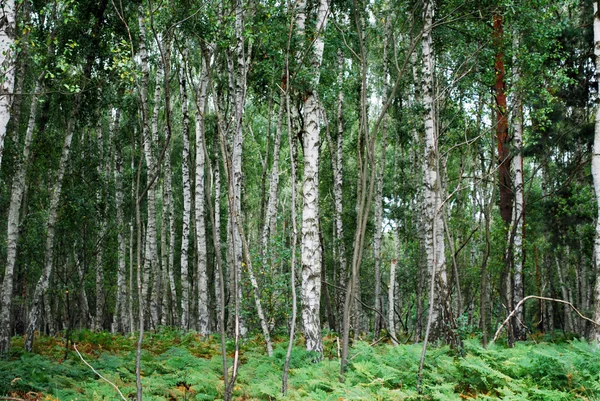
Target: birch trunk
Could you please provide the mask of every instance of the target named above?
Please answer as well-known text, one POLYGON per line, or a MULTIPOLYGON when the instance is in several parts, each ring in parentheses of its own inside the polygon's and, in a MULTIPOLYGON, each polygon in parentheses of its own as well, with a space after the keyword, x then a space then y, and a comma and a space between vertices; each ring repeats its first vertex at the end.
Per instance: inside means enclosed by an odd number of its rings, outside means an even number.
POLYGON ((316 25, 316 33, 313 44, 312 69, 312 89, 306 94, 303 111, 304 129, 303 137, 304 157, 303 198, 301 256, 302 268, 302 288, 301 292, 302 306, 302 316, 307 350, 321 355, 323 351, 320 317, 321 273, 321 252, 318 233, 319 199, 318 187, 319 181, 319 147, 320 141, 319 106, 314 92, 319 82, 319 71, 323 57, 324 43, 323 38, 328 18, 329 6, 327 0, 320 0, 317 12, 316 25))
MULTIPOLYGON (((98 331, 103 331, 104 311, 105 294, 104 287, 103 254, 103 241, 105 229, 104 210, 100 207, 99 230, 99 240, 97 244, 96 263, 96 291, 95 314, 93 325, 93 328, 98 331)), ((99 161, 97 168, 97 173, 99 177, 103 176, 105 168, 104 163, 103 138, 102 127, 99 120, 96 130, 96 141, 98 145, 99 161)), ((102 205, 102 188, 99 188, 96 193, 96 201, 99 206, 102 205)))
MULTIPOLYGON (((150 266, 147 265, 145 256, 142 265, 141 254, 143 249, 142 240, 143 236, 141 232, 142 228, 141 217, 139 212, 140 202, 138 195, 140 190, 139 185, 140 177, 138 172, 137 183, 133 186, 137 189, 133 199, 136 199, 136 216, 137 258, 136 279, 138 287, 138 302, 139 338, 141 340, 144 327, 143 327, 147 311, 146 306, 148 301, 147 297, 149 291, 148 287, 150 278, 150 266), (143 272, 139 271, 143 268, 143 272)), ((143 16, 143 12, 140 8, 140 14, 138 17, 138 22, 140 31, 139 40, 140 40, 139 51, 141 62, 141 68, 142 74, 140 88, 140 94, 142 121, 142 130, 141 134, 143 143, 142 145, 145 157, 152 156, 147 154, 146 148, 150 146, 150 142, 148 130, 148 115, 149 111, 148 98, 149 76, 149 64, 148 55, 145 44, 146 40, 146 33, 145 22, 143 16)), ((151 191, 151 187, 148 191, 148 198, 151 191)), ((152 175, 148 171, 147 176, 152 175)), ((151 166, 147 166, 149 171, 151 166)), ((144 252, 146 255, 150 252, 144 252)))
MULTIPOLYGON (((387 115, 383 121, 382 136, 381 160, 377 177, 374 217, 375 231, 373 243, 373 251, 375 274, 375 297, 374 308, 383 314, 383 300, 381 294, 381 262, 383 230, 383 186, 385 169, 388 125, 387 115)), ((389 90, 389 69, 387 61, 388 53, 388 40, 390 25, 390 19, 386 17, 384 42, 383 47, 383 61, 384 79, 383 89, 384 97, 387 98, 389 90)), ((383 323, 382 315, 375 313, 375 336, 378 337, 383 323)))
POLYGON ((0 5, 0 19, 3 23, 0 27, 0 78, 0 111, 0 166, 2 163, 2 158, 4 147, 4 142, 7 130, 7 126, 11 115, 11 107, 13 96, 15 77, 15 62, 16 54, 13 54, 13 48, 15 43, 16 29, 16 9, 14 0, 5 0, 0 5))
MULTIPOLYGON (((157 241, 156 196, 156 182, 154 182, 147 191, 147 218, 146 249, 144 261, 144 270, 143 293, 144 300, 149 302, 150 321, 146 323, 149 328, 155 328, 159 323, 159 314, 158 301, 160 298, 160 292, 159 283, 160 279, 157 241)), ((161 103, 161 85, 162 79, 159 72, 160 66, 156 73, 156 81, 154 97, 154 106, 153 110, 151 132, 145 131, 144 142, 144 152, 147 168, 146 172, 148 183, 155 176, 157 166, 152 144, 157 143, 158 135, 158 115, 161 103)))
MULTIPOLYGON (((285 93, 285 100, 287 115, 288 141, 290 156, 290 167, 291 198, 290 202, 292 225, 292 234, 290 270, 290 284, 292 296, 292 316, 290 324, 290 332, 282 378, 282 393, 286 396, 288 384, 288 374, 291 355, 296 331, 297 311, 296 274, 296 252, 298 232, 297 227, 297 150, 296 141, 291 134, 292 130, 291 113, 289 102, 289 94, 285 93)), ((286 82, 289 77, 289 72, 286 68, 286 82)))
MULTIPOLYGON (((597 200, 598 212, 598 216, 596 224, 596 231, 594 247, 594 273, 596 277, 596 282, 594 296, 594 320, 600 324, 600 107, 597 107, 595 117, 595 131, 592 161, 592 173, 595 192, 597 200)), ((598 6, 598 1, 594 1, 594 48, 596 71, 596 79, 600 78, 600 18, 598 6)), ((597 325, 594 330, 594 340, 600 345, 600 329, 597 325)))
MULTIPOLYGON (((523 130, 523 114, 522 95, 517 87, 514 98, 513 131, 513 143, 514 155, 512 161, 512 167, 514 174, 514 205, 511 224, 513 236, 512 246, 513 252, 512 256, 514 272, 513 301, 514 305, 518 305, 524 296, 523 277, 523 254, 524 207, 523 164, 522 152, 523 142, 522 138, 523 130)), ((525 340, 525 333, 522 327, 524 320, 524 308, 519 308, 515 316, 517 321, 513 324, 513 328, 515 339, 520 340, 525 340)), ((513 77, 515 85, 519 86, 520 76, 516 53, 520 43, 516 32, 513 43, 514 52, 513 61, 513 77)))
MULTIPOLYGON (((180 266, 181 282, 181 327, 185 330, 190 329, 190 296, 189 267, 189 246, 190 234, 191 212, 191 184, 189 168, 189 154, 190 150, 189 129, 190 122, 189 117, 186 79, 185 72, 183 65, 180 70, 180 90, 182 102, 183 128, 182 134, 183 138, 182 169, 183 183, 183 216, 181 254, 181 262, 180 266)), ((198 200, 198 195, 196 195, 196 203, 198 200)))
MULTIPOLYGON (((162 208, 163 210, 161 218, 160 235, 160 252, 161 266, 162 266, 160 279, 161 283, 160 312, 160 325, 164 327, 170 324, 169 310, 168 301, 169 303, 168 278, 168 262, 169 250, 167 245, 168 241, 168 237, 167 233, 169 225, 168 204, 168 195, 166 191, 166 186, 163 179, 162 188, 162 208)), ((168 151, 164 158, 163 167, 164 175, 170 174, 170 168, 167 170, 167 159, 171 159, 168 151)))
MULTIPOLYGON (((245 49, 243 32, 244 20, 244 13, 241 0, 236 0, 235 5, 235 19, 234 30, 236 43, 232 53, 232 57, 228 57, 229 86, 233 102, 233 112, 231 116, 231 124, 232 128, 230 146, 230 160, 226 160, 228 164, 228 185, 229 197, 231 198, 228 225, 228 241, 230 245, 228 249, 230 262, 230 282, 235 288, 231 288, 230 293, 233 297, 236 312, 241 304, 242 295, 241 276, 243 269, 243 247, 241 235, 236 221, 241 215, 242 165, 242 154, 243 146, 242 123, 246 99, 246 81, 249 64, 246 59, 246 52, 250 57, 251 51, 251 46, 245 49)), ((247 330, 244 319, 236 313, 234 325, 238 326, 237 331, 241 337, 246 336, 247 330)))
MULTIPOLYGON (((215 260, 220 260, 222 255, 221 244, 221 227, 220 204, 221 190, 220 167, 220 160, 218 148, 218 133, 216 129, 215 132, 214 165, 212 176, 213 176, 214 198, 214 208, 213 215, 214 225, 213 229, 215 253, 215 260)), ((221 316, 221 308, 222 306, 220 301, 224 296, 225 291, 220 280, 215 280, 215 300, 217 300, 216 316, 221 316)), ((215 263, 215 279, 223 276, 220 263, 215 263)), ((217 318, 218 324, 221 324, 221 319, 217 318)), ((222 330, 219 326, 218 330, 222 330)))
POLYGON ((398 344, 396 335, 394 319, 395 299, 394 295, 395 281, 396 272, 397 264, 397 259, 395 258, 391 260, 390 271, 390 277, 388 291, 388 331, 392 340, 392 343, 396 345, 398 344))
POLYGON ((28 168, 30 155, 30 150, 37 112, 38 97, 41 89, 41 79, 38 79, 31 102, 30 116, 24 141, 22 155, 18 162, 12 184, 8 218, 7 251, 7 261, 5 269, 0 300, 0 355, 7 354, 10 348, 10 341, 12 333, 11 317, 13 293, 14 269, 16 262, 19 233, 20 214, 24 192, 26 187, 26 173, 28 168))
MULTIPOLYGON (((337 314, 339 320, 343 314, 344 296, 343 290, 347 283, 347 264, 346 251, 344 239, 343 220, 343 152, 344 126, 343 123, 343 110, 344 94, 341 88, 338 93, 337 112, 337 130, 336 147, 331 149, 332 157, 334 184, 335 231, 336 243, 336 255, 339 263, 338 278, 338 284, 341 290, 337 290, 337 314)), ((342 82, 344 69, 344 59, 342 51, 338 50, 338 63, 340 70, 338 77, 339 82, 342 82)), ((341 322, 338 322, 338 327, 341 327, 341 322)))
POLYGON ((168 259, 167 263, 168 275, 170 294, 170 298, 169 302, 170 306, 170 313, 172 321, 172 325, 176 327, 180 327, 179 310, 178 299, 176 289, 174 269, 175 241, 176 239, 174 205, 173 193, 171 175, 170 158, 168 158, 169 164, 164 167, 170 172, 165 174, 165 183, 168 195, 169 232, 168 259))
POLYGON ((205 124, 204 117, 206 110, 207 91, 208 79, 208 65, 204 65, 201 75, 197 99, 197 108, 195 129, 196 149, 195 184, 195 212, 196 234, 196 249, 198 257, 197 267, 198 269, 198 322, 197 326, 200 334, 205 335, 209 334, 209 325, 210 321, 209 308, 207 261, 206 227, 205 222, 206 213, 205 208, 205 168, 206 161, 204 145, 205 141, 205 124))
POLYGON ((55 229, 58 218, 58 208, 61 195, 63 179, 65 171, 69 158, 71 144, 75 126, 75 116, 77 115, 81 98, 78 94, 68 123, 66 136, 63 144, 59 166, 56 179, 52 193, 48 214, 48 219, 46 225, 46 240, 44 254, 44 266, 40 277, 36 285, 32 300, 31 307, 28 316, 28 321, 26 331, 26 337, 24 347, 27 351, 32 352, 33 348, 34 336, 35 331, 38 327, 43 297, 47 291, 53 267, 53 253, 55 229))
POLYGON ((266 269, 268 262, 267 249, 269 238, 273 236, 275 232, 276 223, 277 203, 278 198, 277 193, 279 185, 279 155, 281 140, 284 111, 285 96, 282 94, 280 97, 280 106, 273 151, 273 162, 269 179, 269 192, 265 217, 262 233, 262 241, 261 245, 263 269, 266 269))
MULTIPOLYGON (((126 268, 126 251, 125 224, 123 206, 124 201, 123 186, 123 164, 122 153, 119 145, 115 140, 114 167, 115 197, 116 219, 118 232, 117 237, 118 245, 117 254, 118 264, 116 300, 115 312, 113 320, 113 332, 119 332, 124 334, 130 330, 127 312, 128 308, 126 268)), ((119 131, 120 115, 120 111, 116 108, 111 123, 111 129, 114 133, 119 131)), ((129 308, 133 308, 130 303, 129 308)))
POLYGON ((444 325, 443 307, 441 303, 445 301, 445 292, 447 287, 446 266, 442 216, 441 191, 441 182, 439 161, 438 137, 434 93, 434 58, 432 44, 432 32, 434 8, 434 1, 430 0, 424 4, 424 29, 422 41, 422 52, 423 68, 422 72, 423 92, 423 101, 425 112, 424 123, 425 135, 424 170, 423 201, 426 219, 425 226, 425 243, 427 263, 431 288, 429 316, 425 342, 427 342, 428 333, 431 329, 431 340, 442 337, 444 325))

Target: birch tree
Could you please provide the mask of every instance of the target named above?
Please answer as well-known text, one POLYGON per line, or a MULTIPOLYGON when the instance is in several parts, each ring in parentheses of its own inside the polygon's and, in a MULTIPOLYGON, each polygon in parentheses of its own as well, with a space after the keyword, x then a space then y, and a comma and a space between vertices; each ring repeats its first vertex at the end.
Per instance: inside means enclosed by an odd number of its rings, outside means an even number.
MULTIPOLYGON (((301 291, 302 309, 302 318, 306 342, 307 351, 313 351, 320 355, 323 351, 320 316, 321 274, 321 251, 318 232, 319 204, 319 153, 320 135, 319 108, 316 91, 320 76, 319 70, 322 62, 324 47, 324 38, 329 12, 329 3, 325 0, 319 0, 316 18, 315 35, 311 50, 312 56, 310 62, 310 67, 312 80, 309 89, 305 95, 303 110, 304 131, 303 136, 304 161, 302 223, 301 259, 302 267, 302 287, 301 291)), ((304 12, 303 8, 299 8, 298 13, 304 12)))
MULTIPOLYGON (((423 201, 426 215, 425 226, 425 245, 431 292, 428 321, 428 333, 431 326, 431 337, 435 339, 439 338, 443 335, 444 321, 443 311, 445 308, 447 284, 444 236, 444 226, 442 216, 441 187, 442 183, 440 174, 439 153, 439 133, 437 129, 434 83, 434 61, 432 33, 434 10, 434 0, 424 2, 424 24, 422 42, 422 83, 424 114, 425 139, 423 201)), ((426 343, 428 334, 426 333, 426 343)))
MULTIPOLYGON (((204 145, 205 141, 205 115, 207 107, 207 89, 209 77, 207 65, 203 65, 201 72, 197 96, 197 103, 195 129, 196 151, 195 182, 195 208, 196 230, 196 246, 198 257, 198 322, 197 326, 200 334, 205 335, 209 333, 209 326, 210 320, 208 303, 209 301, 208 286, 207 263, 207 251, 206 236, 207 232, 205 222, 206 215, 205 206, 205 179, 206 161, 204 145)), ((203 63, 206 64, 206 58, 202 57, 203 63)))
MULTIPOLYGON (((510 235, 512 235, 512 248, 509 243, 508 249, 512 249, 512 255, 514 271, 513 288, 514 288, 513 301, 515 306, 524 298, 523 271, 523 261, 524 197, 523 160, 522 154, 523 142, 523 104, 520 86, 520 68, 518 64, 517 53, 520 52, 518 35, 515 31, 513 43, 513 80, 515 88, 513 111, 513 149, 512 168, 514 176, 514 206, 512 216, 510 235)), ((523 308, 519 308, 515 316, 516 320, 513 324, 515 339, 520 340, 525 340, 525 334, 520 325, 525 321, 523 308)))
POLYGON ((133 309, 133 305, 128 305, 127 274, 126 252, 127 248, 125 232, 126 227, 123 206, 124 201, 123 184, 123 157, 119 142, 116 138, 119 130, 120 114, 120 109, 113 109, 111 117, 110 128, 113 133, 114 155, 113 160, 114 166, 113 173, 115 188, 115 202, 118 246, 117 251, 118 266, 117 275, 117 281, 116 300, 112 331, 124 333, 130 331, 127 308, 133 309))
POLYGON ((29 120, 23 146, 22 157, 18 160, 17 171, 13 179, 11 190, 11 195, 8 218, 7 253, 7 258, 2 286, 2 294, 0 298, 0 355, 8 353, 10 346, 10 340, 12 332, 12 326, 11 322, 14 276, 14 269, 17 257, 17 246, 19 235, 20 214, 22 205, 23 196, 26 186, 26 173, 28 168, 31 151, 31 146, 37 113, 38 99, 41 89, 41 76, 37 83, 32 97, 29 120))
POLYGON ((15 79, 15 63, 16 53, 15 49, 16 25, 16 9, 14 0, 5 0, 0 3, 0 20, 2 21, 0 25, 0 77, 3 77, 0 81, 0 166, 2 163, 2 158, 7 127, 11 114, 11 108, 15 79))
MULTIPOLYGON (((42 273, 36 284, 28 317, 26 332, 26 337, 24 346, 26 350, 30 352, 33 350, 34 334, 38 328, 42 305, 42 298, 47 292, 54 263, 53 253, 54 247, 55 231, 58 218, 58 210, 62 189, 63 179, 69 158, 72 140, 76 122, 75 118, 78 112, 81 100, 79 95, 77 95, 75 101, 67 126, 58 169, 51 196, 46 225, 46 238, 44 250, 44 264, 42 273)), ((51 319, 53 316, 46 316, 46 319, 51 319)))
MULTIPOLYGON (((594 255, 596 282, 594 297, 594 320, 600 324, 600 107, 597 107, 595 114, 595 125, 594 140, 592 162, 592 174, 598 210, 598 217, 596 221, 595 239, 594 246, 594 255)), ((595 0, 593 4, 594 18, 593 26, 594 36, 594 49, 596 72, 596 79, 600 78, 600 25, 599 2, 595 0)), ((600 345, 600 327, 596 326, 594 332, 594 340, 600 345)))
MULTIPOLYGON (((181 281, 181 326, 184 330, 190 328, 190 293, 189 270, 188 253, 190 237, 191 209, 191 184, 189 168, 189 155, 190 151, 189 128, 190 123, 189 119, 186 74, 184 65, 185 58, 179 72, 183 122, 182 133, 183 138, 182 159, 183 211, 183 217, 181 251, 180 271, 181 281)), ((196 166, 196 174, 198 174, 198 166, 196 166)), ((198 194, 196 194, 196 202, 198 198, 198 194)))

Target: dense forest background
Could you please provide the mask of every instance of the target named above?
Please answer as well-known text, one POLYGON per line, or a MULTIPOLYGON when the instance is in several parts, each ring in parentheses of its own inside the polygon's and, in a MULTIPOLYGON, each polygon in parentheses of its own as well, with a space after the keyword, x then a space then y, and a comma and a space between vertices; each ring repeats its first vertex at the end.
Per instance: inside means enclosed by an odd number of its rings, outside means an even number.
POLYGON ((139 334, 166 326, 238 339, 258 332, 269 355, 273 352, 270 337, 299 331, 307 349, 322 358, 324 329, 340 335, 342 372, 353 340, 382 338, 395 343, 430 341, 459 346, 467 332, 486 344, 512 311, 505 334, 509 345, 539 332, 560 330, 569 336, 593 338, 596 324, 573 313, 573 309, 598 322, 598 258, 593 255, 598 211, 591 172, 597 87, 593 33, 594 3, 586 0, 412 1, 254 1, 206 2, 190 0, 6 1, 2 2, 2 86, 0 153, 0 353, 9 353, 11 336, 24 335, 24 348, 33 351, 35 332, 53 334, 81 329, 139 334))

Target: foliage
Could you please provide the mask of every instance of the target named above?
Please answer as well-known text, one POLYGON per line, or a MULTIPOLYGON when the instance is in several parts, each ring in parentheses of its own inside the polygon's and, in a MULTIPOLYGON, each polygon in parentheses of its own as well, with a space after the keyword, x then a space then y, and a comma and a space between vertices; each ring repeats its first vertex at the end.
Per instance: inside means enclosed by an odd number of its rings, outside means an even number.
MULTIPOLYGON (((387 344, 374 346, 360 341, 355 343, 350 355, 351 361, 344 384, 338 381, 339 362, 334 356, 314 364, 312 355, 304 350, 300 342, 294 347, 291 358, 289 392, 285 398, 281 394, 281 373, 286 351, 286 340, 282 337, 272 358, 266 357, 261 341, 249 340, 241 347, 241 365, 234 395, 239 400, 439 400, 477 399, 528 400, 595 400, 600 394, 598 382, 600 375, 600 350, 595 346, 580 340, 558 343, 520 343, 513 349, 495 344, 487 350, 481 347, 477 339, 464 340, 464 358, 447 347, 428 349, 423 380, 423 395, 416 394, 416 377, 422 344, 392 346, 387 344)), ((150 333, 142 359, 144 398, 150 400, 211 400, 221 398, 223 392, 222 367, 217 338, 186 334, 171 329, 150 333)), ((77 400, 116 400, 114 389, 91 372, 72 351, 64 359, 64 338, 42 337, 39 342, 40 354, 22 352, 22 338, 13 338, 13 353, 11 359, 0 361, 0 395, 16 396, 35 391, 41 399, 77 400), (63 352, 52 351, 58 346, 63 352)), ((118 386, 127 398, 135 394, 135 339, 101 332, 80 331, 72 335, 84 357, 98 371, 118 386)))

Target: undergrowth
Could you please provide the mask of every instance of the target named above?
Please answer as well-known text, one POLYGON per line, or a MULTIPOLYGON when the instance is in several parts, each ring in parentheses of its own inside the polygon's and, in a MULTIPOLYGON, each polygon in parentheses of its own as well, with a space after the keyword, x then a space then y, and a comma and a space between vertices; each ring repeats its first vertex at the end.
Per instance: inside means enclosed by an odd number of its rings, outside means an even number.
MULTIPOLYGON (((365 342, 355 342, 350 355, 350 364, 343 384, 339 380, 339 363, 335 350, 335 336, 329 335, 324 343, 332 349, 321 362, 313 363, 314 355, 307 353, 299 342, 293 350, 290 366, 289 393, 285 398, 281 394, 281 373, 286 351, 285 337, 276 343, 274 355, 271 359, 265 355, 260 337, 247 339, 241 347, 241 366, 234 393, 237 400, 462 400, 593 400, 600 400, 600 350, 595 346, 576 339, 561 343, 519 343, 513 348, 496 345, 484 350, 476 339, 465 340, 462 354, 445 347, 428 349, 423 378, 422 394, 417 394, 416 385, 421 344, 395 346, 385 345, 372 346, 365 342)), ((174 330, 162 330, 146 336, 142 359, 144 400, 215 400, 223 397, 222 362, 218 337, 206 337, 174 330)), ((10 357, 0 361, 0 396, 20 398, 28 400, 84 400, 101 401, 119 399, 114 389, 86 367, 72 350, 65 352, 66 342, 63 337, 40 337, 34 353, 23 352, 23 338, 14 337, 10 357)), ((127 398, 135 399, 135 337, 81 331, 72 334, 72 338, 86 359, 98 371, 118 386, 127 398)), ((228 355, 232 356, 233 344, 228 343, 228 355)))

